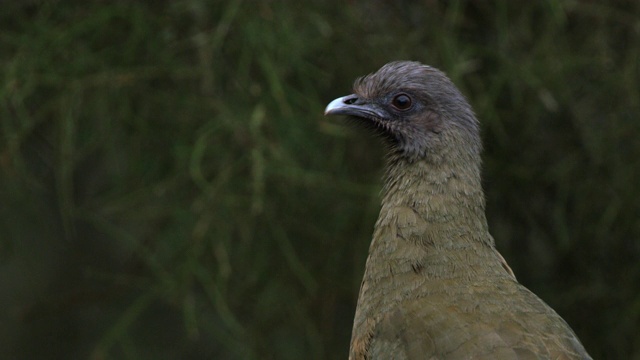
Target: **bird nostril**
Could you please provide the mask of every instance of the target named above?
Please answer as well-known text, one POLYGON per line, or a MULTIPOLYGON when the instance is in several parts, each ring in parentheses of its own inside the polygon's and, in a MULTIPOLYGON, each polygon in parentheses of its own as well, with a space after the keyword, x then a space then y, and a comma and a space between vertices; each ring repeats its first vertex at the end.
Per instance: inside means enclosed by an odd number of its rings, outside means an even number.
POLYGON ((357 101, 357 97, 353 96, 355 97, 350 97, 343 100, 343 103, 349 105, 353 104, 357 101))

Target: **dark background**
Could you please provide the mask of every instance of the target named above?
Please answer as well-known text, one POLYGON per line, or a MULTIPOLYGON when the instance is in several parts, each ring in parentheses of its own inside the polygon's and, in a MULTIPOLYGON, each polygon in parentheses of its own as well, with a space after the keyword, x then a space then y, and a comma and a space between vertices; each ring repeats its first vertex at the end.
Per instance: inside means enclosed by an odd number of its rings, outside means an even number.
POLYGON ((636 1, 303 1, 0 1, 0 357, 4 359, 346 359, 355 303, 379 201, 383 149, 378 141, 350 127, 340 118, 323 118, 323 107, 332 99, 349 93, 352 81, 391 60, 416 59, 444 70, 468 97, 484 126, 484 178, 490 226, 498 247, 521 281, 556 309, 574 329, 590 353, 598 359, 640 359, 640 2, 636 1))

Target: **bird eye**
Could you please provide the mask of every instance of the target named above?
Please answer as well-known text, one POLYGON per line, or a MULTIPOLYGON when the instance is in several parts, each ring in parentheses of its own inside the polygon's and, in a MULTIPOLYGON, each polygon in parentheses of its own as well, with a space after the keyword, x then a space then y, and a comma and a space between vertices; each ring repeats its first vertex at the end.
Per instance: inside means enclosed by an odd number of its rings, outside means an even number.
POLYGON ((408 95, 404 94, 399 94, 394 97, 392 101, 392 106, 399 110, 406 110, 410 108, 412 104, 412 100, 411 99, 408 95))

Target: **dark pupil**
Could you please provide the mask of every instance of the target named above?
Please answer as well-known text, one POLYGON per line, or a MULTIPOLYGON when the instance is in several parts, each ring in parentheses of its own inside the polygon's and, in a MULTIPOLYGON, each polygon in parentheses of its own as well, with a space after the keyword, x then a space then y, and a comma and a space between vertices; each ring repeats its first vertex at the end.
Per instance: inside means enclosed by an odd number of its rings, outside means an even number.
POLYGON ((393 100, 393 105, 397 108, 403 110, 409 108, 411 104, 411 99, 406 95, 397 95, 393 100))

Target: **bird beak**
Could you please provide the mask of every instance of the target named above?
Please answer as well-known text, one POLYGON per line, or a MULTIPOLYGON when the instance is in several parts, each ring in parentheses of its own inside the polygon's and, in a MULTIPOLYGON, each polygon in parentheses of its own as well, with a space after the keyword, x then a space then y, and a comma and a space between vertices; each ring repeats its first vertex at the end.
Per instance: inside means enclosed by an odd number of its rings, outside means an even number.
POLYGON ((330 102, 325 109, 324 115, 346 115, 369 119, 372 120, 378 120, 386 118, 386 114, 374 104, 359 98, 354 94, 338 98, 330 102))

